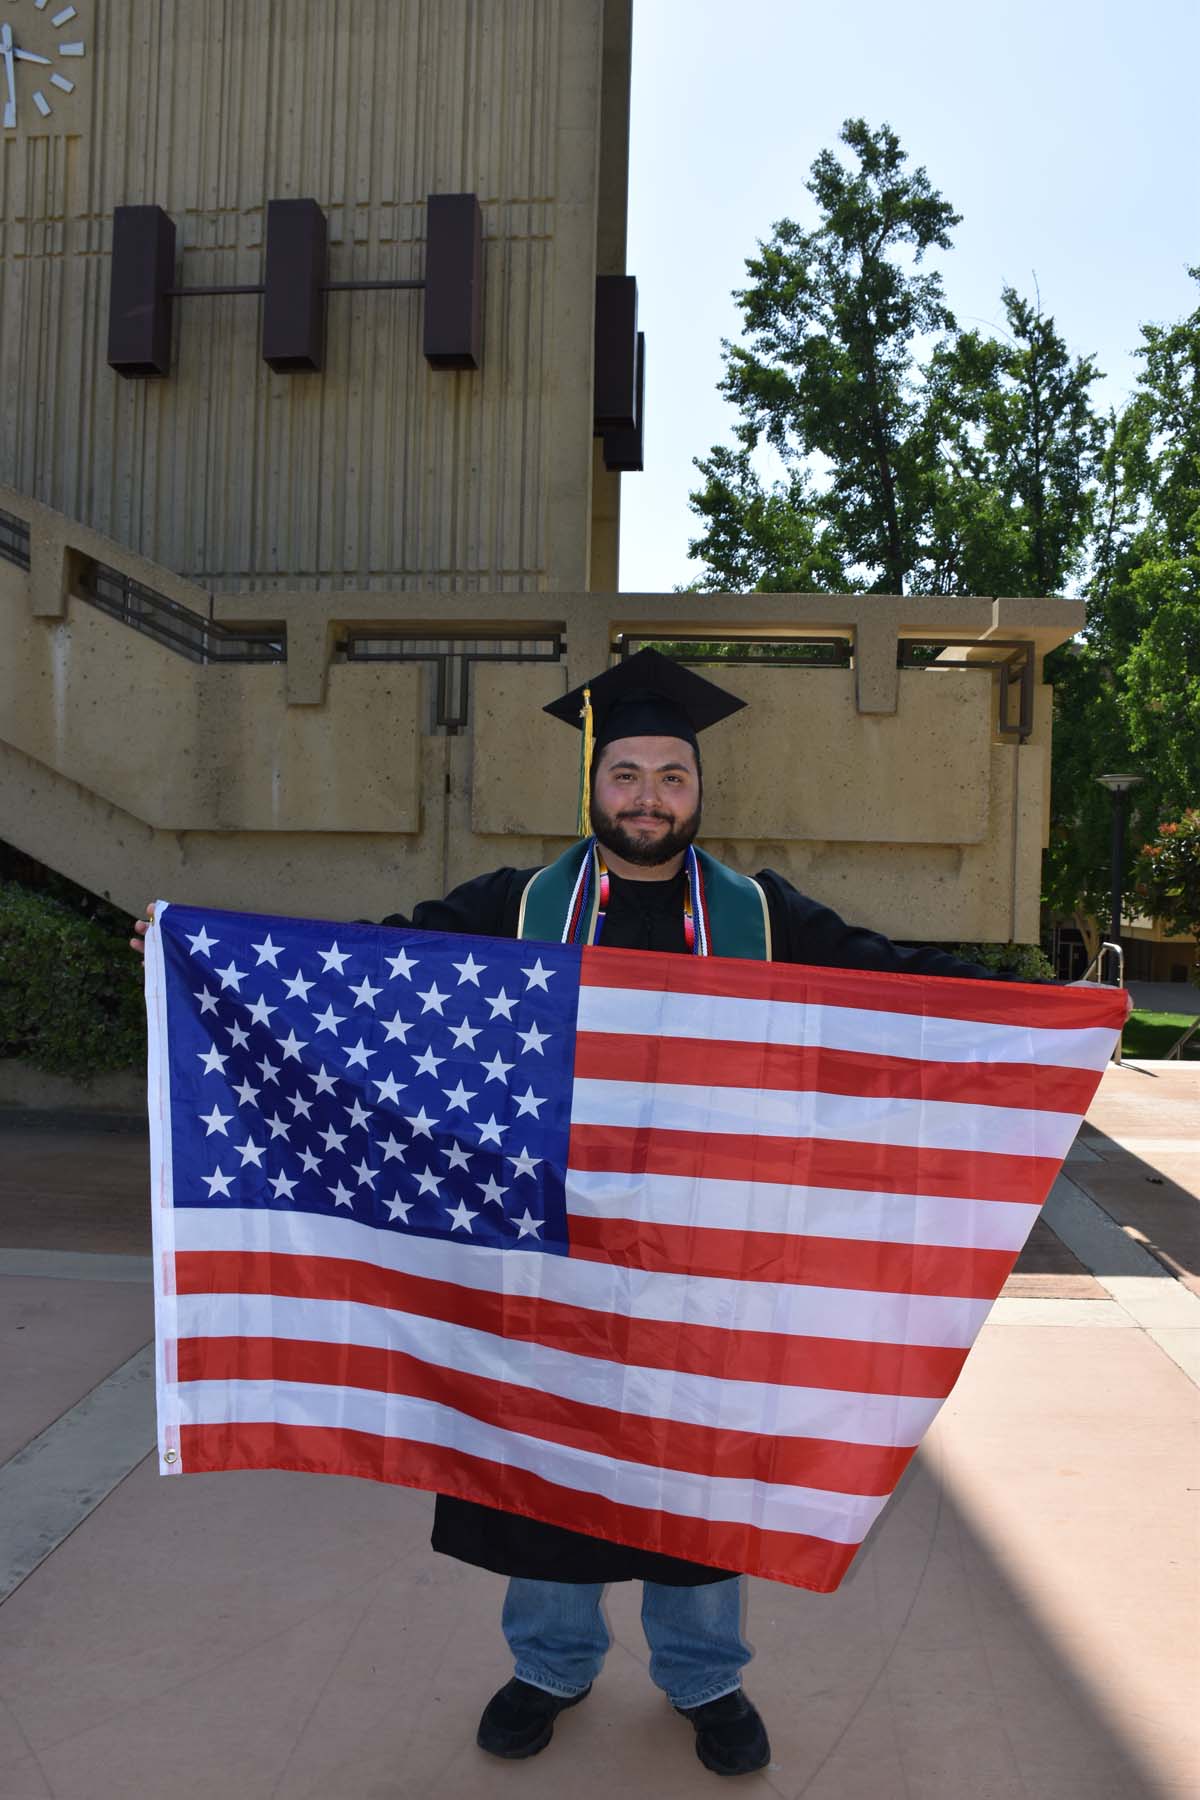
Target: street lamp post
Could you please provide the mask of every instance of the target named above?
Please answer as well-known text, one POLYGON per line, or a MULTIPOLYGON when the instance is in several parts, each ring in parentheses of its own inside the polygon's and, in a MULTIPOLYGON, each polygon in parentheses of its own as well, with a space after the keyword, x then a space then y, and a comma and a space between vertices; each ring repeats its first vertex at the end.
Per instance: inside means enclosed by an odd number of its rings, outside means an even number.
POLYGON ((1098 782, 1107 787, 1113 795, 1113 813, 1111 879, 1111 912, 1109 942, 1120 945, 1121 918, 1123 891, 1127 794, 1144 778, 1138 773, 1126 772, 1101 775, 1096 778, 1098 782))

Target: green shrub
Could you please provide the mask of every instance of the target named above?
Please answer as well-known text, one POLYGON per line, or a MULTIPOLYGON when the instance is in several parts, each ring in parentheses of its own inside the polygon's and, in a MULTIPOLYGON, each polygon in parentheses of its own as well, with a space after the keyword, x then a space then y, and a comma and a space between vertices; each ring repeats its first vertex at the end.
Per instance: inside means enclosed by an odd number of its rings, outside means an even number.
POLYGON ((11 881, 0 881, 0 1058, 22 1058, 47 1072, 80 1078, 145 1063, 145 1017, 140 965, 127 945, 128 927, 117 930, 115 909, 104 907, 105 921, 84 916, 65 901, 11 881))
POLYGON ((1055 972, 1050 960, 1038 946, 1014 943, 961 943, 948 947, 953 955, 995 971, 1013 972, 1021 979, 1031 981, 1054 978, 1055 972))

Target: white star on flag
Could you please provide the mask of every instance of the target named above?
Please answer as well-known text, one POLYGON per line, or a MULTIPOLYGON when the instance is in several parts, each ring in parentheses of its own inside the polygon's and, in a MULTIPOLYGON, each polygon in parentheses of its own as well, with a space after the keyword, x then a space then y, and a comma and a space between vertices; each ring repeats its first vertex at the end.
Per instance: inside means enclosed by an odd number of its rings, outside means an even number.
POLYGON ((298 1181, 294 1178, 290 1178, 282 1171, 281 1171, 269 1178, 268 1185, 272 1186, 276 1198, 290 1199, 298 1181))
POLYGON ((501 1015, 507 1020, 511 1021, 512 1009, 517 1003, 515 999, 509 999, 503 986, 495 997, 486 997, 491 1010, 491 1019, 494 1020, 501 1015))
POLYGON ((290 1103, 293 1108, 294 1118, 303 1115, 307 1120, 311 1112, 312 1104, 298 1092, 290 1097, 290 1103))
POLYGON ((512 1063, 503 1061, 498 1051, 494 1058, 489 1061, 484 1061, 481 1065, 487 1072, 486 1081, 500 1081, 507 1086, 507 1071, 513 1067, 512 1063))
POLYGON ((483 1027, 473 1027, 465 1017, 460 1024, 451 1027, 451 1034, 455 1048, 465 1047, 471 1051, 475 1050, 475 1040, 483 1027))
POLYGON ((480 1134, 480 1143, 491 1142, 499 1146, 501 1138, 507 1127, 499 1125, 493 1113, 487 1122, 479 1126, 480 1134))
POLYGON ((366 1048, 364 1039, 360 1036, 357 1044, 346 1049, 347 1067, 359 1066, 365 1069, 369 1060, 376 1052, 372 1049, 366 1048))
POLYGON ((223 991, 231 987, 240 994, 240 983, 246 976, 246 972, 238 969, 231 957, 229 964, 223 969, 214 970, 221 978, 221 985, 223 991))
POLYGON ((340 952, 336 939, 328 949, 316 952, 322 957, 324 973, 335 972, 342 975, 344 965, 348 958, 348 953, 340 952))
POLYGON ((205 1052, 198 1052, 197 1056, 205 1066, 205 1072, 209 1074, 215 1073, 224 1074, 227 1057, 219 1053, 213 1045, 205 1052))
POLYGON ((219 1168, 211 1175, 200 1178, 208 1185, 210 1199, 219 1193, 227 1197, 230 1192, 230 1186, 234 1178, 232 1175, 224 1175, 219 1168))
POLYGON ((213 947, 222 940, 208 936, 206 927, 202 927, 198 934, 186 934, 193 955, 198 954, 209 955, 213 947))
POLYGON ((218 998, 205 989, 196 993, 195 997, 200 1001, 202 1017, 210 1013, 216 1013, 218 1009, 218 998))
POLYGON ((269 1119, 264 1119, 264 1123, 270 1128, 272 1141, 281 1136, 288 1142, 288 1125, 277 1114, 269 1119))
POLYGON ((335 1091, 335 1081, 322 1064, 317 1071, 309 1071, 310 1078, 314 1081, 316 1095, 331 1094, 335 1091))
POLYGON ((352 1165, 354 1172, 358 1178, 360 1186, 365 1185, 373 1189, 373 1184, 379 1172, 371 1170, 367 1164, 364 1157, 358 1165, 352 1165))
POLYGON ((297 973, 285 982, 285 992, 287 997, 306 1002, 308 993, 315 983, 304 978, 301 972, 297 970, 297 973))
POLYGON ((434 982, 427 990, 423 991, 418 990, 418 996, 424 1002, 422 1013, 433 1010, 442 1015, 445 1001, 450 995, 441 993, 434 982))
POLYGON ((468 953, 466 961, 460 963, 456 962, 453 966, 459 971, 459 985, 468 982, 479 987, 478 976, 486 970, 487 965, 475 962, 472 953, 468 953))
POLYGON ((402 949, 397 955, 386 958, 390 966, 393 979, 400 977, 411 980, 411 970, 418 965, 418 959, 413 959, 402 949))
POLYGON ((363 1127, 367 1125, 370 1115, 362 1106, 356 1097, 349 1107, 344 1108, 350 1118, 350 1128, 363 1127))
POLYGON ((527 1206, 523 1216, 515 1221, 518 1227, 518 1234, 520 1238, 530 1235, 538 1236, 545 1220, 534 1220, 527 1206))
POLYGON ((412 1130, 414 1135, 423 1135, 432 1139, 432 1126, 437 1123, 436 1119, 427 1115, 423 1106, 415 1117, 407 1117, 406 1121, 412 1130))
POLYGON ((414 1177, 421 1195, 430 1194, 437 1195, 440 1190, 440 1185, 443 1178, 435 1174, 427 1165, 424 1173, 414 1177))
POLYGON ((523 1096, 514 1096, 517 1102, 517 1115, 531 1115, 536 1119, 540 1119, 539 1107, 545 1103, 545 1097, 535 1097, 531 1086, 523 1096))
POLYGON ((485 1202, 490 1202, 502 1206, 502 1197, 508 1190, 499 1186, 493 1175, 489 1176, 487 1182, 475 1184, 483 1194, 485 1202))
POLYGON ((479 1215, 467 1209, 464 1202, 460 1201, 457 1207, 453 1209, 446 1208, 453 1229, 463 1229, 471 1233, 471 1221, 479 1215))
POLYGON ((384 1021, 386 1034, 385 1041, 392 1041, 397 1039, 402 1042, 406 1042, 408 1032, 413 1028, 411 1024, 403 1021, 398 1010, 390 1021, 384 1021))
POLYGON ((267 1026, 270 1014, 276 1010, 275 1006, 267 1005, 264 994, 247 1009, 248 1015, 252 1022, 267 1026))
POLYGON ((328 1190, 333 1197, 336 1206, 344 1206, 353 1211, 353 1203, 352 1192, 339 1180, 335 1187, 328 1190))
POLYGON ((523 1049, 527 1053, 532 1051, 544 1056, 543 1046, 549 1039, 551 1034, 540 1031, 535 1022, 525 1031, 518 1030, 516 1034, 523 1042, 523 1049))
POLYGON ((249 1040, 247 1032, 235 1022, 230 1022, 226 1028, 229 1032, 232 1048, 243 1048, 247 1046, 249 1040))
POLYGON ((398 1194, 384 1202, 388 1209, 390 1222, 394 1222, 399 1218, 401 1222, 406 1224, 408 1220, 408 1215, 412 1208, 413 1202, 407 1202, 401 1199, 398 1194))
POLYGON ((252 1087, 247 1078, 242 1083, 233 1085, 232 1091, 238 1095, 240 1103, 244 1105, 254 1105, 260 1090, 252 1087))
POLYGON ((467 1112, 469 1101, 476 1097, 474 1092, 466 1090, 461 1078, 455 1089, 443 1089, 450 1109, 459 1108, 467 1112))
POLYGON ((256 951, 258 966, 268 962, 273 969, 277 969, 277 958, 282 947, 272 943, 269 932, 262 943, 252 943, 252 948, 256 951))
POLYGON ((457 1169, 468 1169, 470 1156, 456 1140, 450 1147, 443 1149, 442 1154, 447 1157, 449 1165, 448 1172, 457 1169))
POLYGON ((363 981, 359 985, 350 984, 350 991, 356 995, 356 1005, 360 1006, 365 1005, 374 1011, 374 997, 382 991, 381 987, 371 985, 368 979, 364 977, 363 981))
POLYGON ((300 1061, 300 1052, 305 1046, 305 1042, 298 1039, 293 1028, 289 1033, 288 1038, 277 1040, 285 1058, 291 1058, 300 1061))
POLYGON ((528 989, 539 988, 544 991, 549 992, 547 982, 557 971, 545 968, 539 956, 532 968, 522 968, 522 973, 526 976, 528 989))
POLYGON ((233 1115, 220 1113, 215 1105, 209 1115, 199 1114, 200 1120, 206 1124, 206 1137, 218 1131, 221 1135, 227 1135, 226 1126, 233 1115))
POLYGON ((341 1150, 346 1140, 345 1134, 339 1134, 331 1124, 323 1134, 319 1134, 323 1139, 327 1151, 341 1150))
POLYGON ((300 1153, 302 1165, 306 1173, 316 1173, 320 1171, 322 1161, 306 1146, 300 1153))
POLYGON ((532 1157, 524 1146, 521 1151, 515 1156, 510 1153, 507 1159, 514 1163, 514 1179, 521 1175, 527 1175, 536 1180, 535 1172, 536 1166, 544 1159, 532 1157))
POLYGON ((394 1074, 389 1073, 385 1079, 381 1080, 376 1079, 373 1084, 377 1086, 378 1090, 377 1104, 382 1105, 385 1101, 394 1104, 398 1103, 401 1090, 405 1084, 398 1083, 394 1074))
POLYGON ((281 1069, 274 1065, 265 1057, 256 1065, 260 1071, 264 1082, 276 1082, 281 1069))
POLYGON ((344 1022, 344 1016, 336 1015, 331 1004, 320 1015, 314 1014, 315 1026, 317 1031, 327 1030, 336 1037, 337 1027, 344 1022))
POLYGON ((262 1168, 262 1158, 265 1147, 256 1146, 249 1138, 244 1145, 234 1146, 241 1156, 243 1169, 249 1163, 258 1168, 262 1168))
POLYGON ((382 1150, 385 1161, 393 1159, 404 1161, 404 1145, 396 1139, 394 1133, 390 1132, 385 1140, 377 1140, 378 1147, 382 1150))
POLYGON ((436 1076, 437 1070, 444 1058, 437 1057, 429 1046, 419 1058, 414 1058, 416 1074, 427 1074, 436 1076))

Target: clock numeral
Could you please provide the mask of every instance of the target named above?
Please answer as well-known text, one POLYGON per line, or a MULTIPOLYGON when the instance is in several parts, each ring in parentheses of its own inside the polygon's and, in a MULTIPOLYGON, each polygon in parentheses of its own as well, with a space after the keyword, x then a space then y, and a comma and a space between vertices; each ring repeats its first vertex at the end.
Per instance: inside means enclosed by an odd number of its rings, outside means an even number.
POLYGON ((82 57, 85 53, 85 44, 81 42, 64 43, 58 45, 59 54, 63 56, 75 56, 82 57))
POLYGON ((51 84, 56 86, 63 92, 70 93, 74 91, 75 84, 65 77, 57 73, 53 73, 50 78, 51 84))
POLYGON ((42 116, 45 117, 51 114, 52 109, 41 90, 34 90, 32 97, 35 105, 42 116))
POLYGON ((61 26, 77 16, 76 9, 74 6, 69 6, 52 16, 51 23, 57 27, 61 26))

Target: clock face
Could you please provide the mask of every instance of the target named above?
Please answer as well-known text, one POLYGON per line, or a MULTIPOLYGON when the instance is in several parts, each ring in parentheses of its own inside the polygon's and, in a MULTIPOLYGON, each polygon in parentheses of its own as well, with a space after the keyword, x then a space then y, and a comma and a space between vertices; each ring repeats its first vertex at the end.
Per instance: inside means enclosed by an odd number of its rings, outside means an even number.
POLYGON ((79 7, 59 0, 0 0, 0 95, 3 101, 2 130, 12 131, 38 117, 49 118, 66 97, 74 93, 79 61, 86 53, 79 7))

